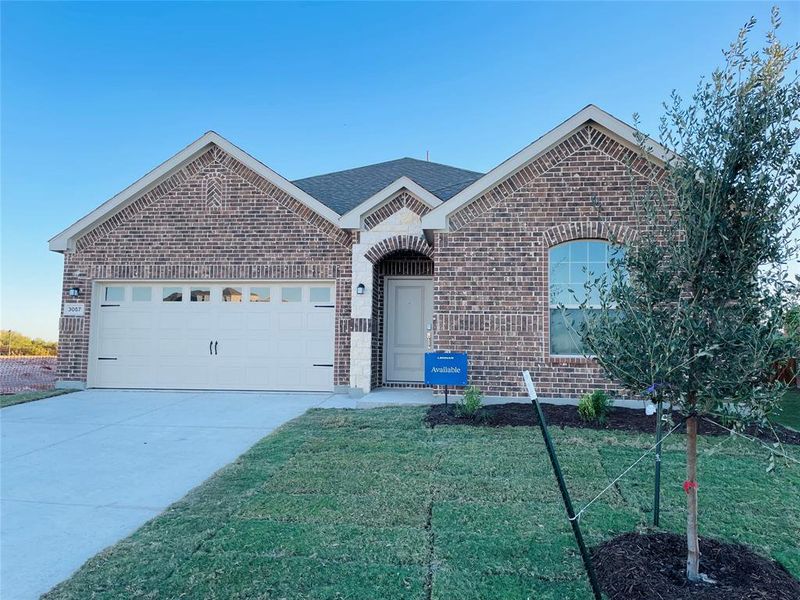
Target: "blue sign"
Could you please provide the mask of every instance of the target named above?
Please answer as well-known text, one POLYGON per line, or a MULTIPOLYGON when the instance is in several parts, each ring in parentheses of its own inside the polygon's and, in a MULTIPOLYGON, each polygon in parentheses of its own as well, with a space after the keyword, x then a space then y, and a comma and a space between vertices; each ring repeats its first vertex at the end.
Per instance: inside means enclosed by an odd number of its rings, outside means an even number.
POLYGON ((468 358, 466 353, 442 352, 429 352, 425 354, 425 372, 424 383, 428 385, 463 386, 467 385, 468 358))

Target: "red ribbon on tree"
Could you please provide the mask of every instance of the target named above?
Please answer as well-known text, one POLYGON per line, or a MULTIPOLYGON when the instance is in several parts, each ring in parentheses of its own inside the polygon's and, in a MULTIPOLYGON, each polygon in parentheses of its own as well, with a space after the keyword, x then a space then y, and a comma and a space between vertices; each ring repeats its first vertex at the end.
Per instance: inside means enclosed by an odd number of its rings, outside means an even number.
POLYGON ((683 484, 683 488, 686 494, 689 494, 692 489, 698 489, 698 484, 695 482, 686 480, 683 484))

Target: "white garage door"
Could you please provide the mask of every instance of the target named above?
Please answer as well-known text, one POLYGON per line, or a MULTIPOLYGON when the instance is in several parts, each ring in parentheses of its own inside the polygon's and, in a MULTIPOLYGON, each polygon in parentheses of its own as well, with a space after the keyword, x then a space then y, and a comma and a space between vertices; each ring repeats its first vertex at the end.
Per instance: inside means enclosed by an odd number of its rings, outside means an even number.
POLYGON ((97 285, 88 384, 95 387, 190 389, 333 391, 334 328, 334 285, 329 282, 232 282, 104 283, 97 285))

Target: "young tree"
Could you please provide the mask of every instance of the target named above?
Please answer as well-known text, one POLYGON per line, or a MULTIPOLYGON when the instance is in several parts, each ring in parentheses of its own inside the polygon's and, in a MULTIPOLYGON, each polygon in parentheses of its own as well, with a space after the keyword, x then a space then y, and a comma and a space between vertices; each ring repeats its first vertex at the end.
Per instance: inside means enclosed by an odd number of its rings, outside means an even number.
POLYGON ((750 52, 747 42, 756 20, 749 21, 724 56, 726 62, 709 80, 701 82, 688 105, 675 93, 661 123, 662 144, 676 152, 650 193, 632 198, 639 218, 639 234, 611 264, 608 277, 586 284, 600 293, 600 311, 587 311, 583 332, 587 351, 595 356, 607 374, 635 395, 653 389, 686 416, 687 454, 685 490, 687 494, 687 576, 690 581, 702 580, 698 536, 697 433, 699 417, 720 414, 739 421, 765 419, 782 396, 781 384, 770 379, 774 363, 791 350, 778 342, 789 303, 796 290, 786 271, 787 260, 798 253, 798 217, 797 194, 800 181, 799 129, 800 89, 796 73, 788 73, 798 55, 798 45, 785 45, 776 37, 781 22, 775 9, 764 49, 750 52))

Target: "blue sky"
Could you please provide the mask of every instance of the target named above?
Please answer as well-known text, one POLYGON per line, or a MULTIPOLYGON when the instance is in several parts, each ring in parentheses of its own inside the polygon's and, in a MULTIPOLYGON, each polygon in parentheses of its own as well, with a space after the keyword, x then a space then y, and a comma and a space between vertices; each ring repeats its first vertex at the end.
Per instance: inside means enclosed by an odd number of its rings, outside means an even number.
MULTIPOLYGON (((211 3, 1 3, 1 98, 2 254, 0 326, 51 339, 57 338, 62 257, 47 250, 47 240, 204 133, 214 129, 289 179, 407 156, 424 158, 480 171, 488 170, 587 104, 592 102, 626 121, 638 111, 645 131, 654 132, 663 102, 674 88, 688 96, 700 77, 721 63, 721 52, 751 14, 768 23, 769 3, 415 4, 411 3, 299 4, 211 3)), ((797 39, 800 31, 800 4, 783 4, 784 39, 797 39)))

